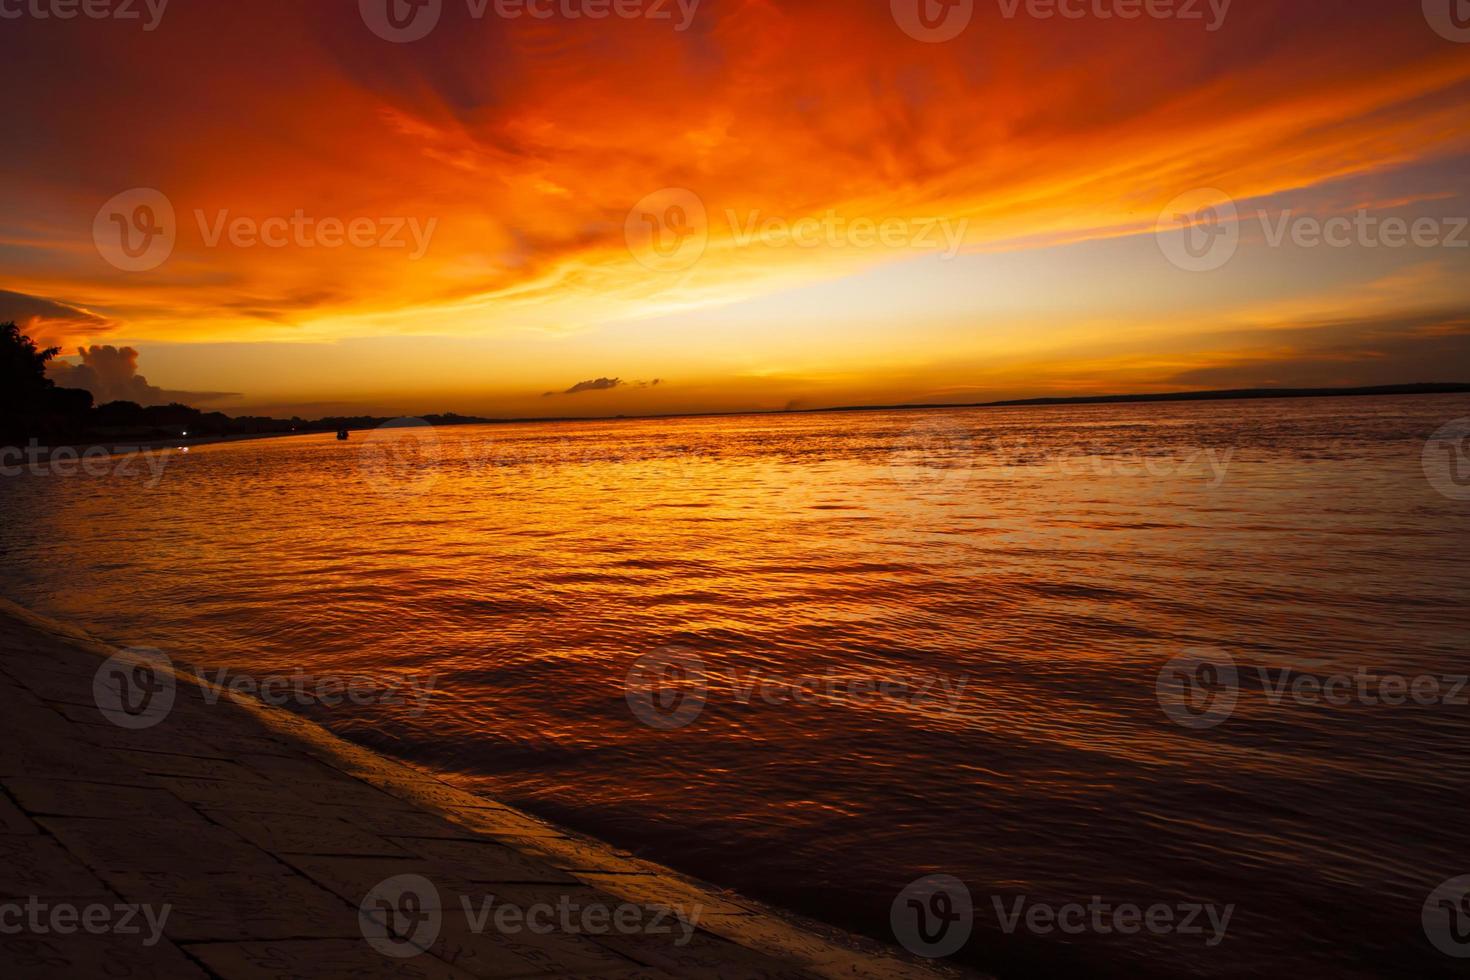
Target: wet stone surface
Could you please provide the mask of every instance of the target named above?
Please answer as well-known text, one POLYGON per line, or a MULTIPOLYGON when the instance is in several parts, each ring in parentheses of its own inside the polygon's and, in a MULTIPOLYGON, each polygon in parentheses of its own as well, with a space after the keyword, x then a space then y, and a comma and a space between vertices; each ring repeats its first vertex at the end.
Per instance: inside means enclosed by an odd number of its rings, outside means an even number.
POLYGON ((524 814, 346 742, 289 713, 231 697, 205 698, 191 674, 170 671, 171 707, 155 718, 137 705, 103 712, 95 699, 143 695, 159 676, 102 670, 117 650, 0 600, 0 904, 21 929, 0 934, 0 977, 11 978, 372 978, 563 977, 604 978, 931 977, 949 975, 824 929, 820 936, 789 918, 524 814))

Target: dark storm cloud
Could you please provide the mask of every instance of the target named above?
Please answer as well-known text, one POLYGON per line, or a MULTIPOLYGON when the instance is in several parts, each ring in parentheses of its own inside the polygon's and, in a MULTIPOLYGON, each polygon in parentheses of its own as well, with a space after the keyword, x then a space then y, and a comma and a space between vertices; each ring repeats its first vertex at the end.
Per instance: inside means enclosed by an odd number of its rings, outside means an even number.
POLYGON ((139 354, 134 348, 107 345, 79 348, 80 364, 54 360, 48 367, 48 376, 62 387, 84 389, 92 393, 97 405, 115 401, 130 401, 146 406, 177 402, 194 405, 232 396, 232 393, 214 392, 170 391, 151 384, 137 371, 139 354))

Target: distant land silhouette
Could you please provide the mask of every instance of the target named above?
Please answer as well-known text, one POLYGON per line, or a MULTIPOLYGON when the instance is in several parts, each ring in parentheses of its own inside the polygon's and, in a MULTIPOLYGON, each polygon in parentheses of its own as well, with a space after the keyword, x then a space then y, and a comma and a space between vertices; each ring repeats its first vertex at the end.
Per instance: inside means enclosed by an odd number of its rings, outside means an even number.
MULTIPOLYGON (((40 349, 12 323, 0 324, 0 429, 0 438, 8 442, 37 438, 63 444, 90 441, 118 442, 125 440, 201 440, 373 429, 395 421, 392 417, 368 416, 279 419, 255 416, 232 417, 177 404, 144 407, 132 402, 112 402, 95 407, 89 391, 60 388, 44 376, 46 364, 60 352, 57 348, 40 349)), ((1470 393, 1470 383, 1420 383, 1362 387, 1312 388, 1257 388, 1165 393, 1033 398, 986 402, 868 405, 738 412, 679 413, 641 415, 487 418, 446 413, 419 416, 430 425, 503 424, 614 420, 630 418, 652 419, 874 411, 909 411, 947 409, 1290 398, 1470 393)))
POLYGON ((1470 392, 1470 383, 1416 383, 1378 386, 1313 388, 1256 388, 1145 394, 1131 394, 1033 398, 971 403, 911 404, 884 406, 859 406, 811 411, 852 411, 945 408, 1004 407, 1090 404, 1232 400, 1282 398, 1441 394, 1470 392))
POLYGON ((1448 394, 1470 393, 1470 382, 1437 382, 1355 387, 1303 388, 1259 388, 1143 394, 1048 397, 979 402, 903 403, 698 413, 692 412, 640 415, 584 416, 486 419, 481 422, 497 424, 574 421, 607 421, 625 419, 693 418, 848 412, 904 411, 1125 403, 1175 402, 1291 398, 1448 394))

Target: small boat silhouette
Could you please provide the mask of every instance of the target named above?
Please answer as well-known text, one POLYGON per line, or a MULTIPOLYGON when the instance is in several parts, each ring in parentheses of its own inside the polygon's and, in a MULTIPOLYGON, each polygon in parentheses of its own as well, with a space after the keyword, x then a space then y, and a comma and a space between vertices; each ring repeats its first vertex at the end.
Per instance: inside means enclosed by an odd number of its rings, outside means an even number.
POLYGON ((349 433, 347 429, 338 430, 336 438, 340 441, 347 441, 349 438, 349 433))

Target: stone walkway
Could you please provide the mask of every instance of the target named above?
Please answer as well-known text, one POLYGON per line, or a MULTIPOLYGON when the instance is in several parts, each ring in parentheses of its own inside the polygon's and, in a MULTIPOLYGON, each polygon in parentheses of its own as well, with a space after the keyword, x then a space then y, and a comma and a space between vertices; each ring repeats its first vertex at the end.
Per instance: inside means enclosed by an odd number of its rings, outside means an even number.
POLYGON ((769 978, 787 977, 924 978, 954 975, 830 929, 797 920, 563 830, 342 741, 288 712, 226 695, 211 705, 192 676, 131 659, 77 631, 0 601, 0 977, 101 977, 340 978, 404 977, 769 978), (171 701, 164 716, 143 728, 139 720, 152 699, 171 701))

